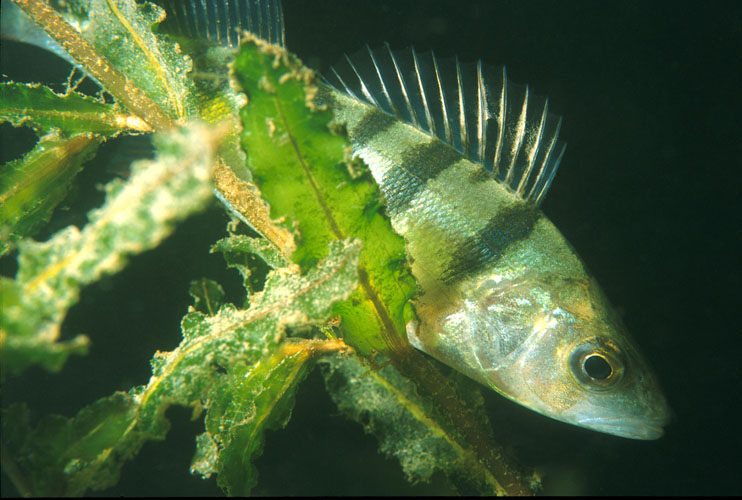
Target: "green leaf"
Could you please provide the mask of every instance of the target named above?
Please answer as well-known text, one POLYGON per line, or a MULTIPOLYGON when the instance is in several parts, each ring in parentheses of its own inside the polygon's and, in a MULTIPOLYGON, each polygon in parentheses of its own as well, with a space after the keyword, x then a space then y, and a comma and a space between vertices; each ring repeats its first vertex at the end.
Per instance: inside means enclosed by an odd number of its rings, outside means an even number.
POLYGON ((27 239, 19 242, 18 272, 15 280, 4 278, 0 281, 0 295, 3 301, 0 313, 0 359, 3 369, 16 373, 33 364, 39 363, 49 370, 58 370, 69 352, 78 352, 88 342, 81 336, 69 343, 57 343, 60 326, 68 308, 76 302, 81 287, 122 268, 127 256, 152 248, 170 233, 174 222, 201 208, 211 196, 210 178, 214 162, 214 139, 211 132, 201 125, 178 129, 158 138, 158 155, 155 161, 139 161, 132 166, 132 175, 127 183, 117 180, 106 185, 107 197, 103 206, 90 212, 89 222, 81 231, 72 225, 41 244, 27 239))
MULTIPOLYGON (((75 417, 70 419, 55 415, 46 416, 32 429, 29 422, 28 411, 23 405, 14 405, 3 418, 3 436, 14 436, 3 444, 9 449, 3 451, 13 455, 15 467, 22 476, 26 496, 80 496, 88 489, 102 489, 118 481, 120 469, 115 463, 132 457, 148 437, 132 431, 136 418, 136 402, 128 395, 120 392, 98 401, 80 411, 75 417)), ((4 459, 11 459, 6 455, 4 459)))
MULTIPOLYGON (((326 385, 331 396, 341 411, 353 420, 363 425, 366 432, 374 433, 380 443, 380 451, 398 459, 409 482, 428 481, 436 470, 440 470, 453 480, 459 490, 478 494, 501 495, 507 494, 489 469, 480 461, 472 450, 459 444, 460 438, 431 400, 420 396, 414 383, 402 375, 388 361, 380 369, 365 365, 356 357, 336 357, 328 360, 322 364, 326 385)), ((469 410, 485 425, 490 426, 482 409, 481 394, 475 389, 471 390, 471 380, 456 384, 459 393, 468 392, 474 401, 469 410)))
POLYGON ((210 316, 214 315, 224 303, 225 292, 219 283, 205 278, 191 282, 189 290, 189 294, 194 298, 194 307, 197 311, 210 316))
POLYGON ((212 472, 218 473, 218 484, 231 496, 243 496, 249 494, 250 490, 257 482, 257 472, 251 462, 262 453, 265 430, 284 427, 289 420, 294 401, 294 392, 298 384, 308 372, 310 352, 305 349, 288 356, 277 353, 251 367, 239 364, 211 390, 209 397, 211 401, 206 421, 207 432, 200 439, 193 470, 207 476, 212 472), (215 449, 217 454, 211 461, 202 459, 215 449))
POLYGON ((241 111, 244 128, 242 141, 255 182, 270 205, 272 218, 285 217, 298 224, 297 248, 291 259, 306 270, 326 254, 328 243, 351 235, 364 241, 360 264, 361 286, 349 300, 336 305, 335 313, 341 316, 345 340, 361 354, 405 348, 404 323, 404 307, 416 292, 416 284, 406 268, 404 241, 394 233, 387 218, 381 212, 378 189, 368 175, 352 175, 345 163, 346 138, 330 133, 331 111, 317 108, 313 101, 317 91, 314 74, 284 49, 268 45, 260 41, 244 42, 233 66, 235 79, 248 96, 248 103, 241 111))
POLYGON ((265 239, 261 238, 254 238, 243 235, 233 235, 216 242, 211 248, 211 252, 222 252, 228 266, 237 269, 243 279, 243 283, 248 293, 248 297, 255 291, 262 287, 265 277, 269 269, 277 269, 294 265, 285 259, 278 250, 265 239))
POLYGON ((360 245, 350 241, 333 243, 328 257, 304 277, 285 268, 270 272, 264 292, 256 294, 249 309, 239 310, 227 303, 212 317, 191 309, 182 320, 183 341, 173 352, 157 352, 152 361, 153 374, 148 384, 102 399, 83 409, 72 419, 56 416, 46 417, 32 430, 24 409, 16 407, 3 421, 3 435, 12 437, 4 442, 31 496, 81 495, 89 489, 101 489, 115 483, 124 462, 133 457, 147 440, 164 439, 169 427, 164 411, 172 404, 207 408, 206 433, 198 438, 193 470, 204 474, 219 473, 219 484, 232 494, 247 494, 257 475, 251 462, 261 451, 264 430, 286 424, 293 404, 293 394, 315 354, 340 349, 336 341, 323 351, 318 341, 285 340, 285 328, 296 324, 319 323, 328 316, 333 302, 347 297, 357 283, 356 269, 360 245))
POLYGON ((125 130, 144 132, 152 131, 148 125, 138 117, 122 113, 116 106, 71 90, 64 95, 55 94, 49 87, 37 84, 9 83, 0 83, 0 122, 7 121, 16 126, 26 125, 32 127, 38 134, 44 134, 54 129, 58 129, 66 135, 87 132, 110 136, 125 130))
POLYGON ((37 231, 48 221, 57 205, 64 199, 74 178, 81 169, 84 162, 94 154, 102 139, 92 134, 82 133, 65 139, 54 133, 43 136, 32 150, 21 159, 2 165, 0 173, 0 255, 6 253, 20 238, 33 235, 37 231))
POLYGON ((90 0, 88 15, 89 23, 84 25, 83 36, 138 88, 142 90, 172 118, 177 119, 196 116, 196 108, 192 84, 187 75, 193 65, 190 58, 182 53, 176 43, 152 32, 151 27, 164 19, 164 10, 151 2, 138 3, 133 0, 90 0))
POLYGON ((228 238, 221 239, 214 244, 211 249, 212 253, 217 251, 224 253, 230 267, 234 267, 235 262, 229 258, 236 255, 252 254, 259 257, 269 266, 273 269, 277 269, 290 266, 291 263, 286 260, 277 249, 266 240, 262 238, 254 238, 243 235, 235 235, 228 238))

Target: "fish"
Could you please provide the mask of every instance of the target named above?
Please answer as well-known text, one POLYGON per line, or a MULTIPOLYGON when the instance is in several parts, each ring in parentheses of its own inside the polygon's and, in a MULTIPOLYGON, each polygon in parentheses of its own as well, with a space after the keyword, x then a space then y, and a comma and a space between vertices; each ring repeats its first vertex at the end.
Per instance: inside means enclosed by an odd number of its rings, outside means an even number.
MULTIPOLYGON (((373 49, 368 46, 335 65, 319 84, 318 102, 328 106, 347 132, 353 155, 364 162, 378 187, 393 229, 405 239, 408 265, 420 291, 411 302, 417 316, 405 325, 409 344, 509 399, 550 418, 592 430, 626 438, 646 440, 661 438, 671 413, 658 380, 613 307, 572 246, 540 209, 567 148, 559 138, 562 119, 550 111, 548 99, 532 94, 530 87, 510 82, 504 66, 460 62, 457 58, 439 59, 433 52, 421 53, 411 48, 396 51, 387 45, 373 49)), ((157 0, 169 13, 172 30, 223 46, 238 47, 244 29, 276 45, 284 45, 283 16, 279 0, 213 0, 208 2, 157 0)))
POLYGON ((412 48, 395 52, 387 45, 377 49, 367 48, 335 65, 327 77, 332 89, 325 94, 338 122, 344 123, 355 155, 365 161, 380 189, 393 229, 405 238, 409 265, 421 292, 412 300, 418 318, 406 324, 408 340, 415 347, 517 403, 556 420, 621 437, 646 440, 662 437, 670 411, 657 379, 597 283, 570 244, 538 207, 547 193, 567 146, 558 140, 562 119, 550 113, 547 99, 532 95, 528 86, 510 83, 504 66, 492 67, 480 62, 462 65, 457 58, 439 61, 433 53, 418 53, 412 48))

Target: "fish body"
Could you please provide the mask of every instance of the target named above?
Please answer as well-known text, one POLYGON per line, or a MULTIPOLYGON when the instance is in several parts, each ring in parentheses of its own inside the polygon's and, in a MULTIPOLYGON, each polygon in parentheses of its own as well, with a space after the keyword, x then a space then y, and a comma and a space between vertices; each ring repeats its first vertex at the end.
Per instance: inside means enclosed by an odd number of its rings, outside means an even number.
POLYGON ((355 154, 367 164, 380 189, 393 229, 406 239, 409 265, 421 291, 413 303, 418 318, 406 324, 410 344, 518 403, 561 421, 629 438, 650 439, 661 437, 669 411, 656 379, 597 284, 570 245, 538 207, 565 149, 557 140, 560 120, 549 113, 547 101, 531 97, 528 89, 509 83, 503 69, 488 72, 481 64, 467 67, 450 60, 447 67, 431 54, 421 55, 411 50, 394 53, 388 47, 346 58, 344 72, 334 71, 335 88, 327 99, 338 121, 346 126, 355 154))

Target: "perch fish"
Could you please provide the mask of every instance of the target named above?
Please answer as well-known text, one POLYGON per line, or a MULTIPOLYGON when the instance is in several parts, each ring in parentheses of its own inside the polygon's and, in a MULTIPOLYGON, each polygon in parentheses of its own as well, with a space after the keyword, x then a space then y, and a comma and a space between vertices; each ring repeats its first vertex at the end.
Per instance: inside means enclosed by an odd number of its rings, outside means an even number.
POLYGON ((504 67, 492 68, 480 63, 465 65, 455 59, 439 61, 433 53, 419 54, 413 50, 393 51, 386 47, 362 51, 334 68, 328 78, 333 87, 324 94, 338 121, 345 123, 355 154, 364 160, 380 188, 393 229, 405 238, 409 263, 421 293, 413 300, 418 319, 407 324, 407 336, 412 345, 516 402, 552 418, 605 433, 636 439, 655 439, 661 436, 670 412, 658 382, 599 287, 566 239, 539 209, 566 148, 558 139, 561 119, 548 111, 548 100, 532 95, 529 88, 508 81, 504 67))
MULTIPOLYGON (((322 84, 318 98, 333 108, 337 121, 345 124, 354 154, 365 162, 379 187, 394 230, 405 238, 409 264, 420 290, 413 303, 417 318, 405 326, 410 344, 518 403, 554 419, 598 431, 632 439, 655 439, 661 436, 670 412, 656 378, 599 287, 569 243, 539 209, 566 148, 558 139, 561 119, 550 112, 547 100, 508 80, 505 69, 438 58, 409 49, 395 52, 387 46, 364 50, 335 66, 322 84)), ((283 18, 279 2, 255 0, 233 1, 218 0, 209 2, 160 1, 182 33, 236 47, 244 28, 275 44, 283 45, 283 18)))

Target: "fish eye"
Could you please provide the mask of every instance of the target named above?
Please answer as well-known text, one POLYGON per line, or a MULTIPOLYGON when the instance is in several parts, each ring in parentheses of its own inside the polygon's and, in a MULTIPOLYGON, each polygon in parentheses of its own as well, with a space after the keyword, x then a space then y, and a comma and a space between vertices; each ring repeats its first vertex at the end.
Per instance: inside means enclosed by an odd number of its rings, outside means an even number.
POLYGON ((589 355, 584 361, 583 366, 584 371, 592 378, 600 380, 608 378, 612 373, 612 368, 608 361, 598 353, 589 355))
POLYGON ((598 391, 611 389, 622 380, 624 372, 624 363, 622 354, 616 345, 607 339, 593 338, 576 346, 572 353, 569 364, 571 372, 579 384, 589 390, 598 391))

